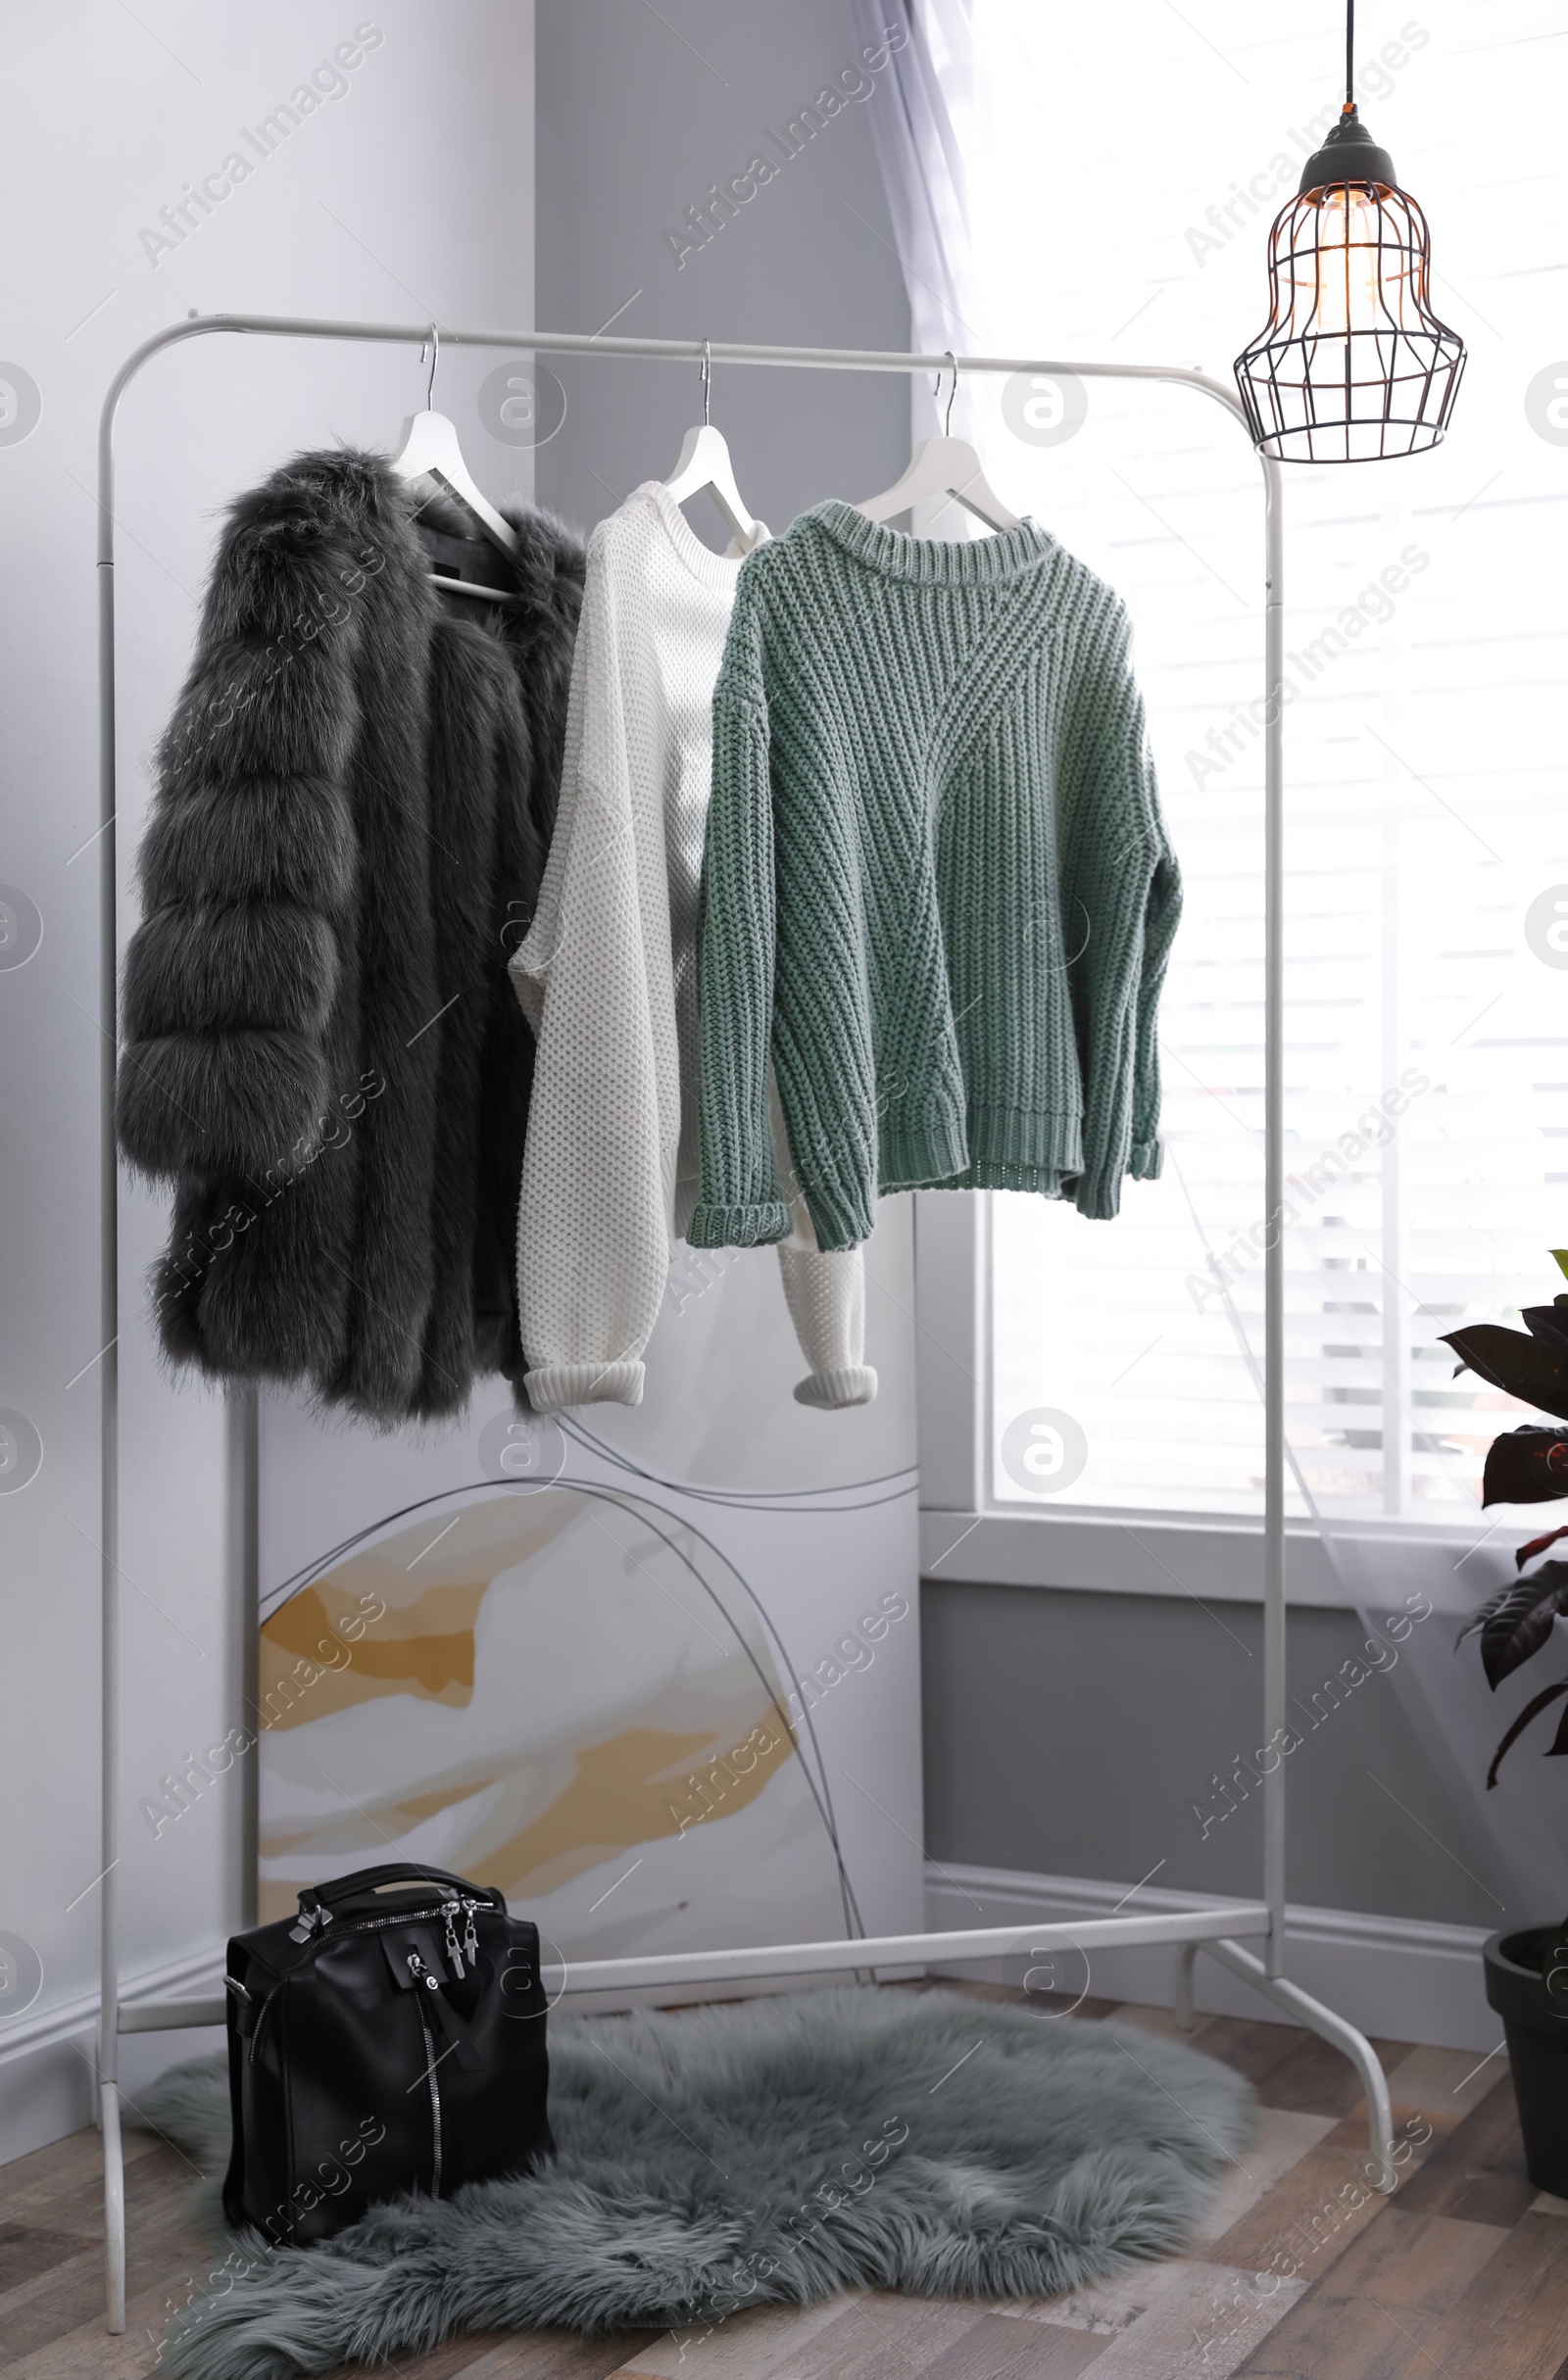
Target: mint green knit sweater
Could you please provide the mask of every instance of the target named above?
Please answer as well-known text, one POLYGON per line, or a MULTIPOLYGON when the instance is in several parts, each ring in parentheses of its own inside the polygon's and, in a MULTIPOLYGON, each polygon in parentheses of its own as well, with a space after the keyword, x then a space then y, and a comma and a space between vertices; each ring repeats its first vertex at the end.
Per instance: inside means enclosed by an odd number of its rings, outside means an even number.
POLYGON ((1122 1177, 1160 1171, 1155 1006, 1180 905, 1180 879, 1159 807, 1122 603, 1034 522, 973 543, 938 543, 896 534, 835 501, 809 510, 743 564, 714 703, 713 781, 705 853, 701 959, 703 1189, 688 1239, 709 1246, 778 1240, 792 1228, 768 1131, 770 1059, 797 1172, 821 1247, 848 1248, 870 1234, 876 1193, 916 1186, 1005 1188, 1072 1198, 1086 1216, 1115 1215, 1122 1177))

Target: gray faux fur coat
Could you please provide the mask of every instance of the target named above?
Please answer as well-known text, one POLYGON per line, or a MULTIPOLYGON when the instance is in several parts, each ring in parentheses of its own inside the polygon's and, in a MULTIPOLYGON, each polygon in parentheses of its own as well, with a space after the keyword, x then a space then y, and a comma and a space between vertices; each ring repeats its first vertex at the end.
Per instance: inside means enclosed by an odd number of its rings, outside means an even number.
POLYGON ((384 1425, 460 1410, 481 1371, 521 1378, 510 1267, 533 1051, 504 968, 532 909, 553 822, 584 554, 579 540, 544 513, 513 510, 521 545, 503 570, 519 601, 452 617, 434 586, 411 493, 376 456, 343 450, 297 457, 234 507, 220 541, 192 668, 159 752, 156 797, 140 858, 144 915, 126 955, 118 1123, 126 1157, 175 1189, 172 1240, 153 1277, 163 1346, 214 1376, 291 1383, 384 1425))

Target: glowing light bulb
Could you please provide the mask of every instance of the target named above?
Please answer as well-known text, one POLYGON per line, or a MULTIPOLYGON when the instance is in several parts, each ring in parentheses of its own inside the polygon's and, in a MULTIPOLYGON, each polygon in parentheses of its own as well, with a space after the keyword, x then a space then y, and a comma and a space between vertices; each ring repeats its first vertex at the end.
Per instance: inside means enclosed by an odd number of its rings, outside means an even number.
POLYGON ((1321 335, 1333 336, 1354 331, 1374 330, 1400 321, 1400 285, 1403 279, 1403 255, 1397 241, 1385 234, 1377 191, 1369 186, 1353 185, 1329 188, 1318 201, 1313 271, 1308 285, 1301 293, 1311 311, 1311 327, 1321 335))

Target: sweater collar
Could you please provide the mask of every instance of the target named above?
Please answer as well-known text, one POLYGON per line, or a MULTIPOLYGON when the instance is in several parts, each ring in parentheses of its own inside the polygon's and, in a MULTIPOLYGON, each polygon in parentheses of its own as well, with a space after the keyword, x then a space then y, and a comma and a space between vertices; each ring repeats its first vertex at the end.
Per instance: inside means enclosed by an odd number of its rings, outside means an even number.
POLYGON ((1015 528, 965 541, 941 541, 907 535, 869 520, 846 503, 832 499, 800 515, 796 530, 811 522, 857 559, 883 575, 933 585, 993 585, 1006 582, 1045 560, 1058 551, 1054 540, 1032 519, 1025 517, 1015 528))
MULTIPOLYGON (((651 480, 640 485, 626 501, 629 506, 645 500, 660 520, 669 542, 682 563, 701 583, 732 598, 745 556, 731 557, 714 553, 700 539, 663 484, 651 480)), ((766 524, 760 523, 759 546, 769 539, 766 524)))

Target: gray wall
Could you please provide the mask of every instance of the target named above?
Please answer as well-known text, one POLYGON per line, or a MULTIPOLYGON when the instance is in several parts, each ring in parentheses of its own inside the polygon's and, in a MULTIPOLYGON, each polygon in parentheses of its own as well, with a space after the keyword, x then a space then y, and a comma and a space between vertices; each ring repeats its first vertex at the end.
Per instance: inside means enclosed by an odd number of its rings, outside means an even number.
MULTIPOLYGON (((926 1581, 922 1601, 927 1852, 940 1861, 1134 1882, 1157 1866, 1157 1887, 1253 1896, 1261 1880, 1261 1791, 1235 1771, 1259 1745, 1260 1607, 1227 1602, 1206 1611, 1179 1599, 926 1581), (1231 1812, 1216 1785, 1216 1774, 1230 1786, 1231 1812)), ((1486 1874, 1485 1860, 1385 1675, 1371 1674, 1336 1705, 1321 1689, 1365 1641, 1353 1612, 1304 1608, 1290 1617, 1287 1692, 1301 1743, 1285 1760, 1289 1801, 1288 1897, 1308 1905, 1463 1924, 1498 1924, 1496 1906, 1467 1870, 1486 1874)))
MULTIPOLYGON (((740 8, 721 0, 662 0, 660 12, 618 0, 540 0, 537 15, 537 304, 541 326, 622 334, 900 349, 908 346, 908 311, 873 147, 869 111, 890 102, 885 69, 865 101, 848 104, 697 250, 678 261, 666 239, 715 182, 741 176, 754 156, 780 157, 768 138, 853 60, 855 45, 846 0, 803 0, 740 8)), ((713 418, 729 440, 739 485, 752 510, 778 530, 808 505, 834 494, 854 498, 890 483, 908 457, 909 387, 901 379, 719 367, 713 387, 713 418)), ((556 368, 568 400, 564 428, 537 455, 538 499, 583 526, 603 516, 641 479, 668 475, 686 428, 701 417, 700 374, 694 366, 564 360, 556 368)), ((701 535, 721 545, 717 512, 703 499, 690 514, 701 535)))

